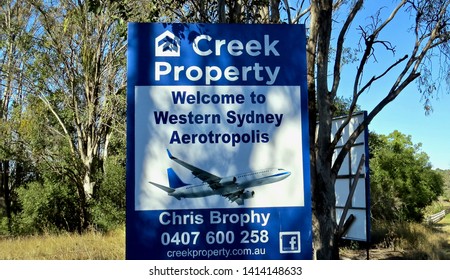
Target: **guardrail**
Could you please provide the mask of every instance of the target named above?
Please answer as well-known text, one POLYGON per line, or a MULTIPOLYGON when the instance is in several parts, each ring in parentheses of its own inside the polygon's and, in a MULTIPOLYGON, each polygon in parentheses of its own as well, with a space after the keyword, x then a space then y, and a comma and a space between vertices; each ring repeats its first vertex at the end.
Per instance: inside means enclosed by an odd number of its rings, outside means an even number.
POLYGON ((424 220, 428 223, 434 223, 438 222, 445 217, 446 213, 446 210, 443 210, 435 214, 429 216, 424 220))

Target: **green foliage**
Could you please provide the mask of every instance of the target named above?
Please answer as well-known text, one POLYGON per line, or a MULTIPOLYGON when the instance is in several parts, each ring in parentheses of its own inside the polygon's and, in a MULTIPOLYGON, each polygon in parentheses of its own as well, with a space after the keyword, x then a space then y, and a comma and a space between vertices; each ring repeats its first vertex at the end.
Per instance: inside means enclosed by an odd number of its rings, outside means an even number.
POLYGON ((426 217, 437 213, 441 211, 446 209, 445 205, 439 200, 435 201, 433 201, 431 205, 427 206, 424 210, 424 216, 426 217))
POLYGON ((125 220, 125 177, 125 166, 123 161, 119 156, 109 157, 105 164, 105 170, 103 179, 101 184, 97 190, 94 201, 91 208, 92 220, 93 225, 97 230, 104 231, 109 231, 124 224, 125 220))
POLYGON ((370 161, 371 175, 371 195, 372 201, 371 210, 373 218, 391 221, 399 220, 410 221, 421 221, 423 217, 423 210, 440 196, 443 190, 443 181, 441 175, 432 169, 427 155, 420 150, 421 144, 414 145, 410 137, 396 131, 386 136, 372 133, 370 139, 370 145, 371 157, 370 161))
MULTIPOLYGON (((333 112, 333 116, 336 117, 346 116, 350 113, 350 108, 352 108, 352 100, 348 98, 337 96, 336 96, 333 102, 333 106, 332 108, 333 112)), ((361 111, 360 106, 356 105, 355 110, 357 111, 361 111)))
POLYGON ((35 1, 7 1, 0 6, 5 15, 0 20, 0 81, 0 158, 2 162, 0 173, 0 234, 33 234, 45 231, 81 231, 90 225, 102 230, 107 230, 125 221, 125 169, 124 164, 126 112, 126 40, 127 22, 157 21, 162 16, 159 1, 134 0, 114 1, 77 1, 73 0, 51 2, 39 0, 35 1))
POLYGON ((8 218, 4 217, 1 217, 0 215, 0 235, 8 235, 9 231, 9 223, 8 218))
POLYGON ((442 170, 438 169, 437 171, 442 177, 444 181, 444 184, 443 197, 445 200, 450 201, 450 170, 442 170))
POLYGON ((18 199, 22 209, 17 220, 16 230, 21 234, 30 234, 63 230, 68 231, 76 231, 80 221, 80 212, 78 208, 76 192, 73 187, 46 179, 43 184, 36 182, 32 182, 17 190, 18 199))

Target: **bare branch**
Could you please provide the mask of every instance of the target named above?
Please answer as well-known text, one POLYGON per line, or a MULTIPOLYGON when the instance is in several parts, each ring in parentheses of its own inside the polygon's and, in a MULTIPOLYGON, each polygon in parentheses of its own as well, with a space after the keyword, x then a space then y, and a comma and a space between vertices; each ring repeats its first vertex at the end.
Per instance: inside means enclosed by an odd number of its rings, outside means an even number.
POLYGON ((405 5, 408 0, 402 0, 394 9, 388 18, 375 30, 374 30, 373 34, 377 37, 380 32, 393 20, 400 9, 405 5))
POLYGON ((336 51, 336 55, 334 65, 334 75, 333 84, 331 92, 333 97, 336 95, 337 90, 339 86, 341 74, 341 63, 344 44, 345 36, 348 30, 356 15, 361 8, 364 1, 362 0, 358 0, 354 5, 341 30, 339 34, 337 44, 336 51))
POLYGON ((302 17, 309 13, 310 13, 311 9, 311 7, 309 7, 303 10, 298 10, 298 11, 295 17, 292 21, 291 23, 293 24, 297 24, 302 17))
POLYGON ((389 73, 391 70, 404 61, 408 58, 408 55, 405 55, 405 56, 401 58, 394 63, 390 66, 381 74, 377 76, 374 76, 357 92, 356 97, 356 102, 360 95, 376 81, 380 79, 389 73))
POLYGON ((286 10, 287 18, 288 22, 291 23, 291 14, 290 7, 288 1, 289 0, 283 0, 284 5, 286 10))
MULTIPOLYGON (((349 109, 349 113, 336 132, 333 140, 331 146, 335 147, 342 136, 342 133, 345 128, 349 123, 352 118, 354 112, 356 107, 356 105, 360 95, 376 81, 382 78, 398 65, 407 59, 408 57, 406 54, 404 57, 398 60, 389 67, 381 74, 377 76, 373 76, 357 93, 352 100, 352 102, 349 109)), ((360 135, 356 135, 355 139, 356 141, 356 138, 360 135)))

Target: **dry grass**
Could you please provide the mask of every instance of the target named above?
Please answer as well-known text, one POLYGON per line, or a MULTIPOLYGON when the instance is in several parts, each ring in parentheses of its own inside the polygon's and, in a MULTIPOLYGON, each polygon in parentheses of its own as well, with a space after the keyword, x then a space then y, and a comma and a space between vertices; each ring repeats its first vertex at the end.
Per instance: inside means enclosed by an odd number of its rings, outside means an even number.
POLYGON ((401 229, 397 246, 404 251, 405 258, 410 259, 423 259, 440 260, 449 258, 445 249, 447 244, 448 233, 435 226, 428 226, 420 224, 409 224, 409 226, 401 229))
POLYGON ((37 236, 10 238, 0 238, 0 260, 122 260, 125 256, 125 229, 119 229, 107 234, 103 234, 96 232, 91 232, 81 235, 68 233, 57 235, 48 234, 37 236))
MULTIPOLYGON (((414 223, 404 223, 388 224, 382 225, 378 224, 374 230, 375 234, 376 244, 369 250, 370 259, 397 259, 420 260, 450 260, 450 214, 444 219, 437 224, 429 225, 414 223)), ((366 259, 366 254, 365 250, 357 250, 349 248, 341 248, 341 255, 346 259, 366 259)))
POLYGON ((447 243, 446 244, 445 243, 443 248, 448 258, 446 259, 450 259, 450 215, 445 215, 447 216, 436 225, 438 227, 439 227, 442 232, 446 232, 447 233, 446 238, 447 243))
MULTIPOLYGON (((0 260, 123 260, 125 256, 125 229, 121 228, 107 234, 103 234, 96 232, 91 232, 81 235, 68 233, 57 235, 48 234, 37 236, 10 238, 0 238, 0 260)), ((378 247, 370 249, 370 259, 450 259, 450 214, 446 218, 431 227, 426 225, 406 223, 391 225, 389 230, 383 234, 387 240, 383 243, 378 243, 378 247)), ((355 250, 347 248, 342 248, 342 257, 350 259, 366 259, 366 250, 355 250)))

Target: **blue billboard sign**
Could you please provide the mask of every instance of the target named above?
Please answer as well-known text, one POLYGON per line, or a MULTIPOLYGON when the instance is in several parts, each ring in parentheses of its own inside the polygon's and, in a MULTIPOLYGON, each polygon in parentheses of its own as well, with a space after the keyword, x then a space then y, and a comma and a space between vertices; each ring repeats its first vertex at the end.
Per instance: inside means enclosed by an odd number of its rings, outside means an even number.
POLYGON ((255 25, 130 23, 128 28, 127 147, 127 204, 126 259, 312 259, 312 244, 306 70, 306 45, 304 25, 255 25))

